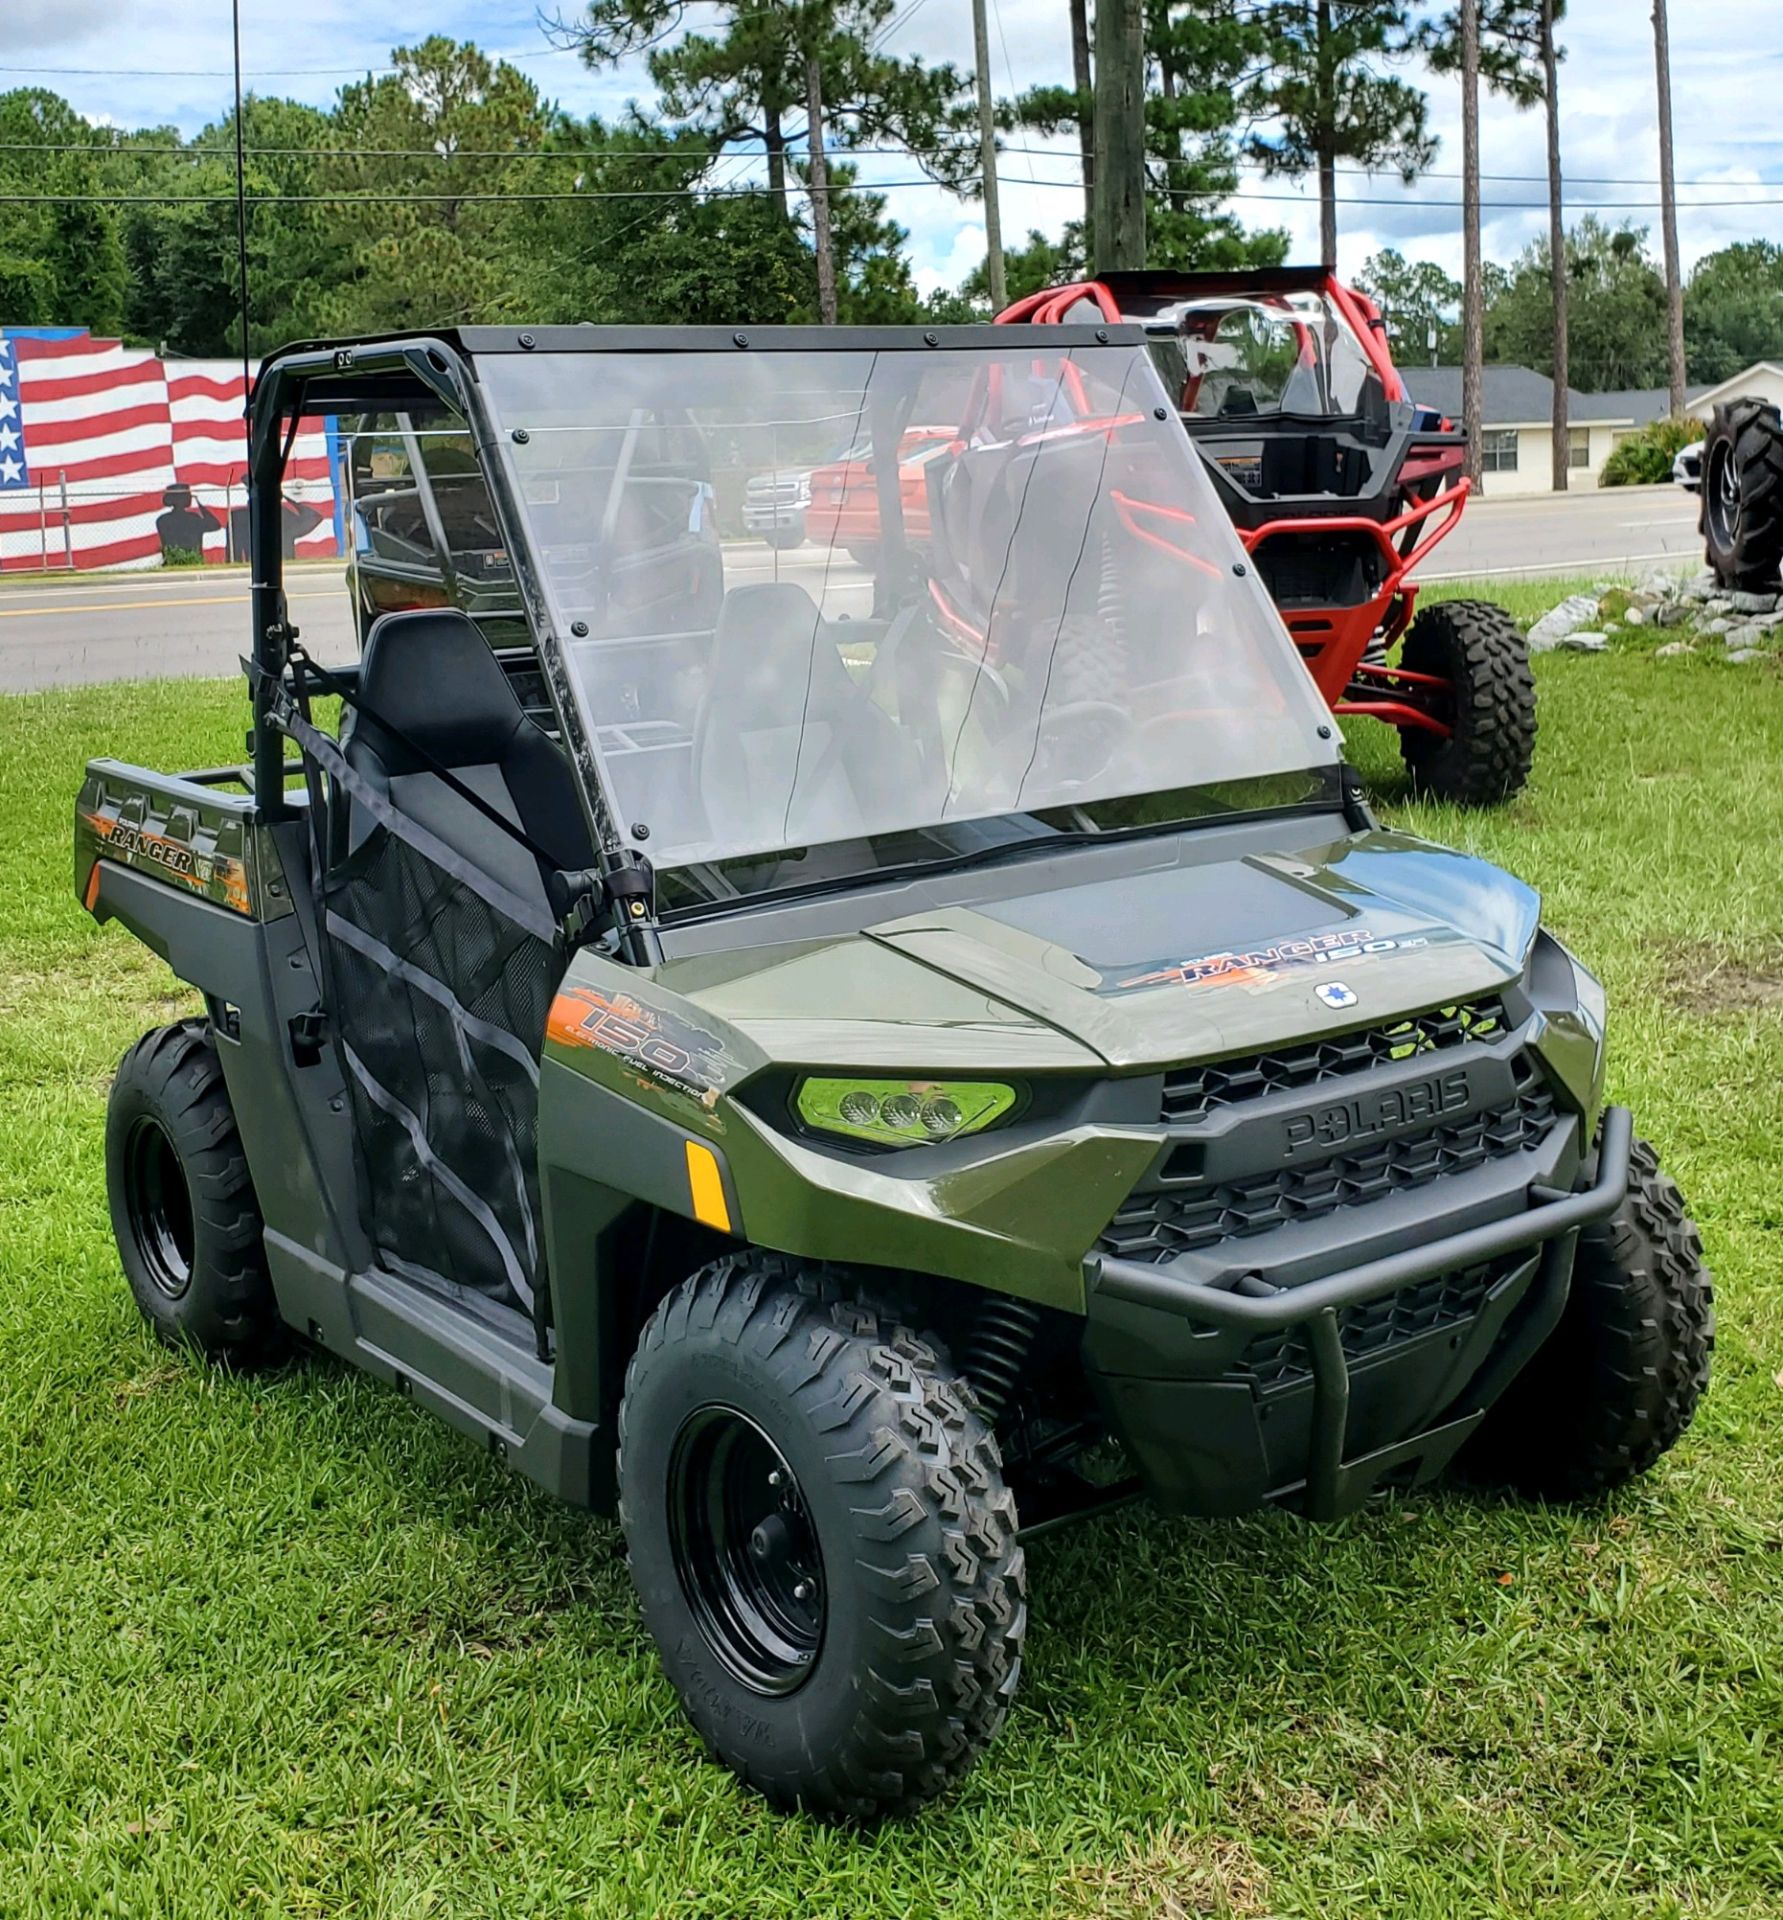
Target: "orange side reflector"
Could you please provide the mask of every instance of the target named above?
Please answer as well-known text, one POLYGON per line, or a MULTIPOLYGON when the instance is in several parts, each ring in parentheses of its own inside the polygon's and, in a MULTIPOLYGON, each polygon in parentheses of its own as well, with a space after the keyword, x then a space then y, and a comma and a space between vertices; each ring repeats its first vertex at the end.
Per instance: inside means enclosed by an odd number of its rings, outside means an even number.
POLYGON ((684 1143, 693 1213, 701 1223, 726 1233, 734 1232, 719 1164, 710 1146, 690 1138, 684 1143))
POLYGON ((91 868, 85 892, 84 905, 86 911, 90 913, 94 911, 100 890, 101 864, 96 858, 91 868))

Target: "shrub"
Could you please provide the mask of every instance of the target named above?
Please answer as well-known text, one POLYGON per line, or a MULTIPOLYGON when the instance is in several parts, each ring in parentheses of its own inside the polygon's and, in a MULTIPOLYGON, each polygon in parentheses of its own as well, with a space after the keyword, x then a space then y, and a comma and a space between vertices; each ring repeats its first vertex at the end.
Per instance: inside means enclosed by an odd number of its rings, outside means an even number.
POLYGON ((1685 446, 1702 440, 1707 432, 1703 421, 1686 417, 1669 417, 1658 420, 1618 441, 1606 462, 1599 482, 1603 486, 1662 484, 1670 480, 1676 456, 1685 446))
POLYGON ((201 567, 207 564, 205 556, 201 551, 164 547, 162 551, 162 563, 164 567, 174 568, 201 567))

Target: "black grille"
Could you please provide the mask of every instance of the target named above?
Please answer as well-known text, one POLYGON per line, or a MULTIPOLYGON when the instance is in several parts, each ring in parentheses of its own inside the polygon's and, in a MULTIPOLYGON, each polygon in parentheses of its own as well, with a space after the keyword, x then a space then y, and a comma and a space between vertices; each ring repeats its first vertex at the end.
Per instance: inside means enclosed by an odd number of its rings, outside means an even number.
POLYGON ((1316 1218, 1427 1184, 1536 1147, 1544 1141, 1556 1121, 1555 1100, 1527 1060, 1518 1062, 1521 1092, 1505 1106, 1375 1145, 1207 1189, 1185 1188, 1137 1193, 1122 1207, 1099 1243, 1101 1250, 1120 1257, 1157 1262, 1230 1239, 1261 1234, 1297 1220, 1316 1218))
POLYGON ((1281 1090, 1298 1088, 1476 1042, 1499 1041, 1513 1026, 1499 998, 1491 997, 1443 1007, 1393 1023, 1314 1041, 1258 1056, 1182 1068, 1165 1075, 1163 1118, 1166 1124, 1189 1125, 1203 1120, 1217 1107, 1243 1103, 1281 1090))
MULTIPOLYGON (((1338 1317, 1344 1351, 1350 1362, 1360 1361, 1426 1333, 1472 1320, 1481 1310, 1492 1287, 1515 1267, 1489 1264, 1454 1274, 1442 1275, 1398 1290, 1379 1300, 1341 1310, 1338 1317)), ((1291 1328, 1257 1336, 1230 1371, 1230 1377, 1248 1381, 1264 1392, 1301 1384, 1312 1377, 1310 1354, 1299 1330, 1291 1328)))

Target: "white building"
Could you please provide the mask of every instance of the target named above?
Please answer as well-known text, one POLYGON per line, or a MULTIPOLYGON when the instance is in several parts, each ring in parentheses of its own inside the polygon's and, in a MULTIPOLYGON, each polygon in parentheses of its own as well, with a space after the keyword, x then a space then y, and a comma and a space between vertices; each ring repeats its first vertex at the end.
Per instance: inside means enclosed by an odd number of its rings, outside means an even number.
MULTIPOLYGON (((1553 388, 1549 377, 1521 366, 1487 366, 1484 370, 1484 426, 1483 435, 1484 492, 1490 497, 1552 491, 1551 417, 1553 388)), ((1594 489, 1617 440, 1669 414, 1669 390, 1661 388, 1590 394, 1571 389, 1568 401, 1572 489, 1594 489)), ((1783 362, 1764 361, 1715 386, 1692 386, 1686 390, 1687 412, 1707 422, 1718 402, 1749 393, 1783 407, 1783 362)), ((1462 412, 1462 372, 1459 367, 1401 368, 1413 400, 1459 422, 1462 412)))

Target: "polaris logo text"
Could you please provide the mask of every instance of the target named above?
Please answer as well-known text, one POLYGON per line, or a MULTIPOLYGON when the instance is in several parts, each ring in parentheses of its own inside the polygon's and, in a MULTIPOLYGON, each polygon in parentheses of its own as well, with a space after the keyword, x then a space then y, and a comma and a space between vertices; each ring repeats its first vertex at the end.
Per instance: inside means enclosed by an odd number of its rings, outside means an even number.
POLYGON ((1291 1159, 1313 1150, 1328 1150, 1395 1134, 1467 1107, 1469 1096, 1467 1073, 1458 1071, 1439 1077, 1325 1106, 1284 1123, 1284 1158, 1291 1159))

